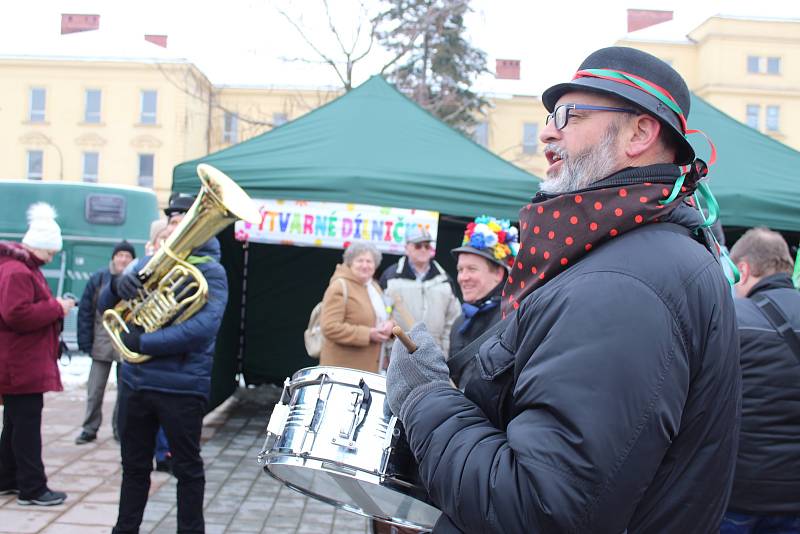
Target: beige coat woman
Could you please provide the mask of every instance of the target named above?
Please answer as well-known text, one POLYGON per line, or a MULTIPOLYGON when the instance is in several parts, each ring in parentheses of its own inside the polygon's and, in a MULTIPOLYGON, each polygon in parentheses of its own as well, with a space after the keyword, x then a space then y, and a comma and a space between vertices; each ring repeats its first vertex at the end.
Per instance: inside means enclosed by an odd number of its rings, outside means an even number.
POLYGON ((367 289, 367 282, 382 296, 380 286, 371 278, 377 265, 370 250, 349 256, 345 253, 345 264, 338 264, 323 298, 321 321, 321 328, 325 339, 323 343, 320 358, 320 365, 328 365, 352 368, 377 373, 382 343, 389 339, 392 322, 388 321, 379 325, 377 317, 367 289))

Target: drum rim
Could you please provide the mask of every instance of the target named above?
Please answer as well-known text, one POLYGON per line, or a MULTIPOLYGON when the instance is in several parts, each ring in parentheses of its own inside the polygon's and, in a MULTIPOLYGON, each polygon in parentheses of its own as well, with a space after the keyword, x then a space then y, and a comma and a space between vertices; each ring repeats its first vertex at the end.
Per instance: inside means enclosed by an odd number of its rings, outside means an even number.
MULTIPOLYGON (((364 517, 377 519, 401 526, 405 526, 425 530, 433 529, 435 522, 431 525, 415 523, 410 521, 370 515, 363 510, 300 487, 279 477, 269 469, 269 465, 277 465, 267 461, 263 468, 269 476, 295 491, 309 497, 326 503, 338 508, 364 517)), ((295 459, 310 460, 322 463, 331 461, 324 459, 310 456, 306 457, 302 457, 295 455, 284 455, 285 457, 295 459)), ((402 494, 407 497, 421 503, 430 508, 436 511, 441 515, 442 512, 431 503, 416 498, 406 494, 402 494)), ((355 468, 348 465, 347 467, 374 478, 380 481, 383 478, 375 473, 371 473, 360 468, 355 468)), ((375 484, 388 490, 395 491, 380 484, 375 484)), ((278 465, 292 465, 283 463, 278 465)), ((313 469, 310 467, 304 467, 307 469, 313 469)), ((319 470, 325 470, 321 466, 319 470)), ((357 476, 352 478, 358 480, 357 476)), ((305 466, 295 466, 301 468, 305 466)))
POLYGON ((370 390, 386 394, 386 380, 384 376, 366 371, 349 368, 334 366, 313 366, 300 369, 293 374, 289 382, 289 387, 292 391, 301 386, 312 385, 320 382, 319 378, 322 374, 326 374, 330 378, 330 382, 333 383, 357 387, 361 379, 365 381, 370 390))

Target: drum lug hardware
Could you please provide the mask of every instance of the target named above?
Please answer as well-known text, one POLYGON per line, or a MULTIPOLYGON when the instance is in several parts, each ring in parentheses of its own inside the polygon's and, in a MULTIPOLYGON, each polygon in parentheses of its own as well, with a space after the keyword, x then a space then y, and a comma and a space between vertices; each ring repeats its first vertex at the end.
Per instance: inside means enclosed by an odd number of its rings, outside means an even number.
POLYGON ((347 437, 334 437, 331 441, 332 444, 339 446, 344 447, 353 451, 357 449, 355 441, 351 440, 347 437))

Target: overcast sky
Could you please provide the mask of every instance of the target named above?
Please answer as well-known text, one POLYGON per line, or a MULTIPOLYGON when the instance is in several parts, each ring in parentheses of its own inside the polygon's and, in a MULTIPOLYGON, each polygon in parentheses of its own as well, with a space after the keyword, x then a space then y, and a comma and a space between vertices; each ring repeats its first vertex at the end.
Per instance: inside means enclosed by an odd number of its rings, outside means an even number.
MULTIPOLYGON (((59 34, 60 12, 101 14, 101 30, 117 39, 138 38, 144 33, 168 34, 170 52, 195 62, 216 84, 275 85, 337 85, 337 80, 329 68, 296 60, 316 57, 278 10, 285 10, 306 29, 312 40, 325 50, 336 49, 335 41, 327 26, 321 0, 228 0, 224 1, 190 0, 30 0, 16 3, 10 9, 13 15, 0 19, 0 55, 14 41, 24 47, 26 42, 59 34)), ((472 0, 474 10, 469 19, 470 40, 489 55, 491 69, 496 58, 522 60, 522 81, 514 83, 485 81, 478 86, 485 91, 537 94, 549 85, 569 78, 583 58, 594 49, 610 45, 626 34, 626 8, 673 10, 678 27, 687 32, 713 14, 800 19, 800 2, 783 0, 608 0, 591 2, 584 0, 560 0, 546 3, 533 0, 472 0)), ((350 40, 360 19, 358 2, 354 0, 329 0, 335 23, 345 41, 350 40)), ((380 54, 372 53, 373 59, 356 67, 355 75, 357 83, 375 73, 381 63, 380 54)), ((372 0, 366 0, 371 7, 377 3, 372 0)))

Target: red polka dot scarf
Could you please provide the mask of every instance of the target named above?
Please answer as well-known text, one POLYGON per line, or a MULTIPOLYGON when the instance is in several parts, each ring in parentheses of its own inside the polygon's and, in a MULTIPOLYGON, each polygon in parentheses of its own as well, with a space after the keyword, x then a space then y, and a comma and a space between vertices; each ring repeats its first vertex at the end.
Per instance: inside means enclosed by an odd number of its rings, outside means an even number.
MULTIPOLYGON (((540 193, 520 211, 520 249, 503 291, 502 310, 503 317, 516 310, 524 297, 574 264, 586 254, 605 242, 639 226, 657 221, 668 214, 694 191, 696 184, 688 175, 677 195, 668 203, 660 203, 671 197, 675 177, 663 176, 650 182, 637 179, 635 183, 623 183, 632 181, 613 177, 605 179, 600 183, 612 183, 616 185, 597 186, 554 197, 540 193)), ((635 168, 616 175, 635 174, 635 168)))

